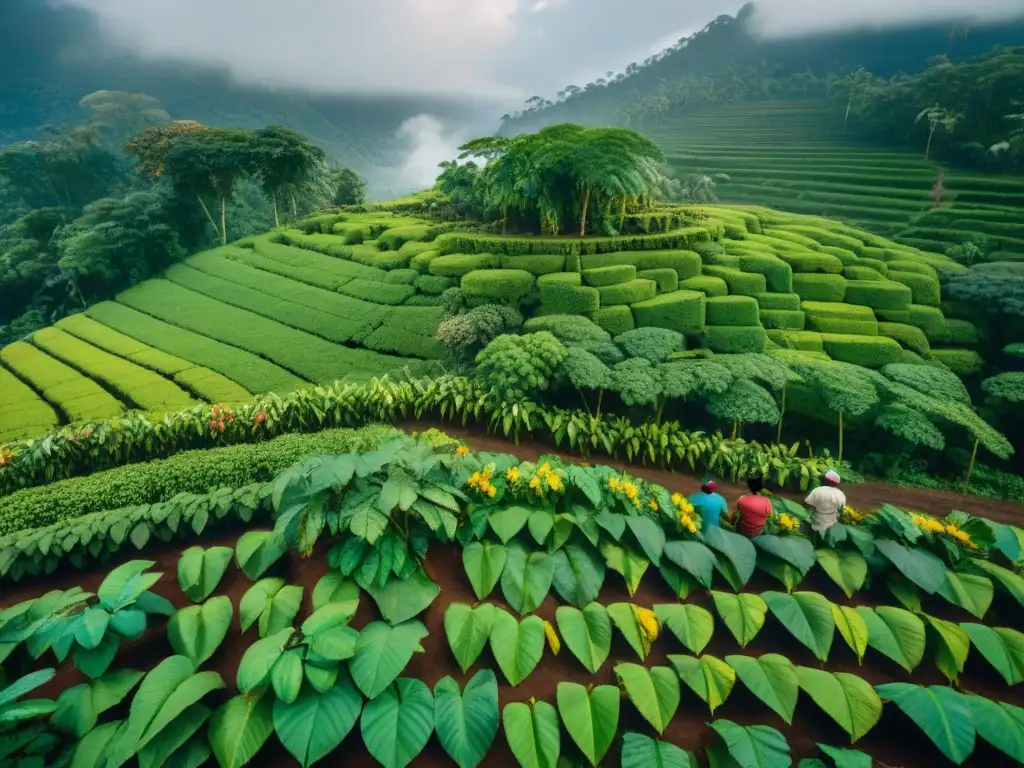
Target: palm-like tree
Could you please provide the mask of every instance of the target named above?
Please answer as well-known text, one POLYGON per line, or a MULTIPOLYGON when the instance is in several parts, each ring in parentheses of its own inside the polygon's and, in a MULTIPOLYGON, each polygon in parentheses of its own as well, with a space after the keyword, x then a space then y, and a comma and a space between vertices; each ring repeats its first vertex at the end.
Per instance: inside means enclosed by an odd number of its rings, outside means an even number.
POLYGON ((929 133, 924 160, 929 160, 930 150, 935 133, 940 127, 951 133, 963 118, 963 113, 954 113, 937 105, 924 109, 916 117, 915 124, 927 119, 929 126, 929 133))

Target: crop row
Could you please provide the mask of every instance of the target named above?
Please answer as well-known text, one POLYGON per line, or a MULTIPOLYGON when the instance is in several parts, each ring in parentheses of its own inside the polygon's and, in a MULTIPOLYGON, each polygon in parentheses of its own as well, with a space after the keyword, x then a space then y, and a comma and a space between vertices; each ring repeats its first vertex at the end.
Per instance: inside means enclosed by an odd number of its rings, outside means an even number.
POLYGON ((16 440, 44 433, 59 423, 57 416, 50 405, 43 400, 29 387, 16 376, 4 368, 0 366, 0 409, 0 443, 16 440))

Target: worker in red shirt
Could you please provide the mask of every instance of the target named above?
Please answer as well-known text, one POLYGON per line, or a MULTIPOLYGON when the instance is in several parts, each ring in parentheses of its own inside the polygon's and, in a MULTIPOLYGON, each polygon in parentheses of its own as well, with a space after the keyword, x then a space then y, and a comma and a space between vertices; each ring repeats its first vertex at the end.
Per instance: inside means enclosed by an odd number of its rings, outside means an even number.
POLYGON ((736 526, 737 531, 748 538, 754 538, 761 534, 766 524, 767 519, 772 511, 772 503, 767 497, 761 494, 763 487, 763 481, 760 475, 753 475, 748 478, 747 483, 750 494, 741 496, 737 503, 737 508, 739 516, 736 526))

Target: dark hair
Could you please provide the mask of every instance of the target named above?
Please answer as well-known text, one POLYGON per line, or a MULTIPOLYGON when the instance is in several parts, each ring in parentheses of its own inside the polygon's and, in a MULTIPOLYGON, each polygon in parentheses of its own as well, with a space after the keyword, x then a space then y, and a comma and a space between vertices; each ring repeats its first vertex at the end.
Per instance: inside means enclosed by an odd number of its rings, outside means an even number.
POLYGON ((716 486, 715 481, 708 480, 704 482, 701 487, 701 491, 706 494, 711 494, 715 492, 716 486))
POLYGON ((755 474, 748 477, 747 482, 747 486, 752 493, 757 494, 761 492, 763 488, 763 480, 760 474, 755 474))

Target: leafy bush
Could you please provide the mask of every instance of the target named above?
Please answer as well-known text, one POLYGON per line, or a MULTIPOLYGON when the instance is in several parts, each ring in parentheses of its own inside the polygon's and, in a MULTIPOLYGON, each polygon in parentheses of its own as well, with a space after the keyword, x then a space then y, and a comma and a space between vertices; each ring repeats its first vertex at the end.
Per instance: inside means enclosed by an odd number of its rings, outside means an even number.
POLYGON ((912 292, 907 286, 893 282, 863 281, 850 280, 846 283, 845 299, 849 304, 861 305, 881 310, 908 310, 912 301, 912 292))
POLYGON ((773 256, 740 255, 739 264, 742 271, 748 273, 759 273, 765 276, 767 290, 774 293, 785 294, 792 292, 792 277, 793 271, 791 266, 785 262, 773 256))
MULTIPOLYGON (((636 303, 653 299, 657 294, 657 283, 652 280, 636 279, 629 282, 605 286, 595 289, 599 292, 601 306, 631 305, 636 303)), ((585 277, 588 270, 584 270, 585 277)))
POLYGON ((546 315, 532 318, 526 321, 523 327, 524 332, 529 333, 548 331, 558 339, 565 344, 577 344, 589 342, 606 342, 611 340, 610 334, 585 317, 578 315, 546 315))
MULTIPOLYGON (((611 335, 616 336, 631 330, 635 327, 633 314, 630 308, 624 305, 604 307, 599 308, 594 316, 594 320, 600 327, 611 335)), ((674 270, 670 273, 675 275, 674 270)))
POLYGON ((806 323, 806 316, 803 311, 797 310, 766 309, 759 311, 759 320, 761 325, 766 329, 775 329, 804 330, 806 323))
POLYGON ((807 320, 811 330, 823 333, 875 336, 879 336, 878 323, 874 320, 852 320, 840 317, 807 313, 807 320))
POLYGON ((475 270, 496 269, 500 267, 500 260, 498 256, 488 253, 466 254, 454 253, 434 258, 429 262, 428 269, 430 274, 453 277, 461 277, 475 270))
POLYGON ((421 274, 413 284, 415 289, 421 293, 439 297, 446 290, 457 285, 457 281, 455 278, 425 274, 421 274))
POLYGON ((764 352, 767 346, 767 335, 763 327, 746 327, 708 326, 706 330, 708 347, 717 353, 729 354, 744 353, 759 353, 764 352))
POLYGON ((429 273, 429 266, 432 261, 441 255, 439 251, 435 250, 427 250, 415 255, 409 262, 410 267, 425 275, 429 273))
POLYGON ((436 338, 443 346, 452 359, 458 363, 467 363, 473 360, 480 351, 495 338, 503 334, 516 334, 523 328, 523 318, 516 309, 502 305, 483 305, 443 321, 438 327, 436 338))
POLYGON ((728 286, 724 280, 718 277, 707 275, 699 275, 679 282, 679 289, 691 292, 703 292, 707 297, 724 296, 728 295, 729 290, 728 286))
POLYGON ((369 302, 386 305, 398 305, 403 303, 414 294, 415 290, 410 284, 392 284, 356 278, 338 288, 339 293, 369 302))
POLYGON ((58 424, 57 415, 49 405, 19 379, 4 368, 0 367, 0 390, 4 393, 0 403, 0 443, 37 435, 45 432, 58 424))
MULTIPOLYGON (((866 267, 883 276, 887 276, 888 268, 886 262, 881 257, 866 257, 858 259, 857 267, 865 268, 866 267)), ((877 249, 869 249, 873 250, 877 249)))
POLYGON ((981 373, 985 367, 985 362, 977 351, 961 349, 932 349, 932 358, 946 366, 958 376, 963 377, 969 377, 981 373))
POLYGON ((778 257, 790 266, 794 273, 810 274, 814 273, 841 274, 844 268, 842 261, 831 254, 805 252, 807 253, 779 252, 778 257))
POLYGON ((619 252, 587 255, 582 258, 583 269, 589 269, 620 265, 632 265, 638 270, 644 270, 670 268, 675 270, 680 280, 700 274, 702 261, 699 253, 685 251, 623 251, 619 252))
POLYGON ((706 321, 708 325, 729 326, 755 326, 759 324, 758 303, 754 298, 747 296, 725 296, 706 299, 706 321))
POLYGON ((534 276, 528 271, 512 269, 491 269, 489 270, 475 270, 463 276, 460 285, 464 298, 477 297, 516 305, 534 288, 534 276))
POLYGON ((823 333, 822 338, 826 353, 835 360, 869 368, 880 368, 889 364, 898 362, 901 358, 902 349, 896 341, 886 337, 871 337, 823 333))
POLYGON ((751 297, 767 292, 767 285, 765 276, 759 273, 746 273, 736 268, 712 265, 703 267, 703 274, 720 278, 725 281, 728 286, 730 294, 737 294, 751 297))
POLYGON ((868 281, 885 282, 885 277, 881 274, 872 268, 865 266, 849 266, 844 268, 842 275, 849 281, 859 280, 864 281, 868 281))
POLYGON ((638 327, 658 327, 667 328, 684 334, 701 331, 705 324, 705 296, 700 292, 682 290, 660 295, 655 298, 632 305, 633 316, 638 327))
MULTIPOLYGON (((712 240, 712 234, 707 227, 690 227, 662 234, 625 236, 621 237, 574 238, 515 237, 496 235, 485 235, 462 232, 442 234, 435 241, 442 253, 463 253, 486 252, 508 255, 542 254, 585 255, 607 254, 623 251, 632 252, 665 249, 690 249, 699 243, 712 240)), ((607 264, 596 264, 593 266, 607 266, 607 264)))
POLYGON ((597 288, 630 282, 637 278, 637 268, 631 264, 622 264, 613 266, 589 268, 582 271, 582 280, 586 285, 597 288))
POLYGON ((406 285, 413 285, 419 276, 419 272, 414 269, 398 269, 387 272, 383 279, 383 283, 387 284, 406 285))
POLYGON ((820 249, 825 253, 835 256, 847 267, 855 266, 859 261, 858 256, 852 251, 848 249, 832 246, 824 246, 820 249))
POLYGON ((629 331, 615 337, 614 342, 623 351, 627 357, 638 357, 643 358, 654 364, 665 362, 674 353, 685 349, 685 338, 681 333, 664 328, 644 327, 629 331))
POLYGON ((950 344, 973 345, 979 343, 979 333, 977 327, 972 323, 966 320, 954 319, 947 319, 945 322, 945 329, 943 335, 943 341, 950 344))
POLYGON ((808 274, 800 273, 793 275, 793 291, 798 294, 805 301, 842 302, 846 296, 847 281, 840 274, 808 274))
POLYGON ((580 286, 582 285, 582 276, 580 272, 558 272, 539 276, 537 280, 537 285, 540 286, 556 284, 562 284, 580 286))
POLYGON ((940 365, 914 365, 894 364, 883 367, 882 373, 886 378, 900 383, 930 397, 940 400, 967 405, 971 405, 971 398, 961 379, 940 365))
POLYGON ((551 281, 540 285, 541 304, 545 312, 552 314, 584 314, 596 311, 600 305, 600 295, 597 289, 575 285, 567 281, 551 281))
POLYGON ((940 301, 940 291, 938 279, 929 275, 919 274, 914 272, 898 271, 892 268, 894 262, 890 264, 889 279, 907 286, 911 289, 913 304, 939 307, 940 301))
POLYGON ((677 290, 679 286, 679 276, 676 270, 669 268, 652 269, 642 270, 636 273, 636 277, 642 279, 654 280, 658 285, 658 293, 665 293, 677 290))
POLYGON ((555 273, 559 273, 566 269, 566 259, 565 255, 547 254, 539 254, 518 256, 516 255, 502 254, 500 261, 502 269, 514 269, 527 271, 533 275, 538 276, 555 273))
POLYGON ((770 330, 766 331, 773 342, 784 348, 815 353, 824 353, 822 335, 817 332, 801 330, 770 330))
POLYGON ((945 341, 946 335, 946 319, 939 308, 912 304, 909 307, 909 314, 906 322, 923 330, 930 341, 935 342, 945 341))
POLYGON ((484 387, 494 392, 505 402, 517 402, 524 401, 551 387, 553 378, 566 353, 566 348, 549 332, 539 332, 520 336, 502 335, 494 339, 477 355, 475 375, 484 387))
POLYGON ((926 358, 930 356, 930 345, 923 331, 917 327, 905 324, 881 322, 878 325, 878 333, 882 336, 894 339, 907 348, 926 358))
POLYGON ((864 250, 865 246, 863 242, 853 237, 834 232, 821 228, 810 226, 787 224, 779 228, 787 231, 803 235, 823 245, 838 247, 850 250, 859 257, 865 255, 864 250))

